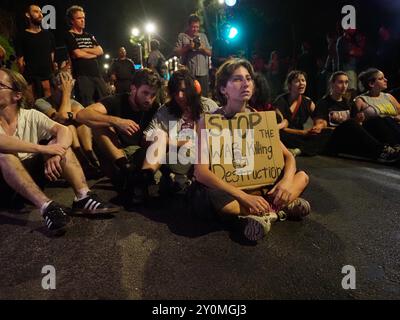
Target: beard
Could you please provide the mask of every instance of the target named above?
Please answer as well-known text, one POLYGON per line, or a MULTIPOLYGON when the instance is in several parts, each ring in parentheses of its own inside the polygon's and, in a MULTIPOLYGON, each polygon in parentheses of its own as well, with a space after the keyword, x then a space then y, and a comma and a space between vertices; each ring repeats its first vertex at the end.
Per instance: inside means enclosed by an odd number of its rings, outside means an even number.
POLYGON ((31 23, 36 26, 41 26, 42 20, 42 18, 37 18, 35 19, 31 19, 31 23))

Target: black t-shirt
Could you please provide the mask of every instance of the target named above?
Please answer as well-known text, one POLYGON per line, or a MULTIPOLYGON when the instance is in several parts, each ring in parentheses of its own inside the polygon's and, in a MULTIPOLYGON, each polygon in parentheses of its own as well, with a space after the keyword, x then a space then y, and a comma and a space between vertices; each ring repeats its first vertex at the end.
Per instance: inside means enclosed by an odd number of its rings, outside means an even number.
POLYGON ((98 44, 94 36, 86 32, 81 33, 83 34, 78 34, 71 32, 67 32, 65 38, 66 45, 70 55, 72 63, 72 69, 74 77, 85 76, 100 77, 100 71, 98 63, 97 58, 90 59, 76 58, 73 57, 72 52, 77 49, 92 48, 99 45, 98 44))
POLYGON ((127 59, 123 60, 118 59, 113 62, 110 73, 116 75, 117 81, 126 80, 132 80, 133 76, 135 72, 134 65, 133 61, 131 59, 127 59))
POLYGON ((299 110, 293 120, 292 117, 292 112, 290 109, 291 104, 289 101, 289 93, 278 96, 273 104, 275 108, 279 109, 283 116, 289 123, 288 128, 302 130, 304 129, 304 125, 307 121, 311 114, 310 108, 312 101, 311 99, 305 96, 302 96, 302 101, 300 105, 299 110))
POLYGON ((351 107, 349 103, 345 98, 341 101, 337 101, 333 99, 330 95, 328 95, 320 100, 317 104, 312 116, 313 119, 322 119, 328 122, 328 126, 333 127, 330 123, 329 116, 330 112, 339 111, 349 111, 350 113, 351 107))
POLYGON ((29 77, 37 77, 43 80, 50 79, 53 69, 51 55, 55 50, 55 40, 53 34, 46 30, 42 30, 38 33, 33 33, 25 30, 17 37, 16 46, 16 53, 17 57, 24 57, 25 65, 24 76, 29 77))
POLYGON ((142 141, 143 132, 148 126, 153 118, 153 117, 158 109, 159 105, 155 104, 149 111, 134 111, 129 103, 129 93, 125 93, 117 95, 106 97, 99 102, 104 105, 107 110, 107 114, 112 116, 116 116, 124 119, 128 119, 132 120, 137 123, 140 127, 140 131, 139 131, 130 137, 126 135, 120 135, 121 142, 126 146, 133 145, 140 145, 142 141))

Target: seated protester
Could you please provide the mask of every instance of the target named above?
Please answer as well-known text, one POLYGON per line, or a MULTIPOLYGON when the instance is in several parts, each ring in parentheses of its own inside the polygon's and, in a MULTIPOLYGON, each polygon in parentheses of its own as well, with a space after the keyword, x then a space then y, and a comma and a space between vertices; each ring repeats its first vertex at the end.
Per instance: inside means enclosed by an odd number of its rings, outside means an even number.
POLYGON ((47 98, 40 98, 35 101, 35 108, 44 113, 52 119, 57 122, 67 126, 71 131, 73 139, 72 143, 72 147, 82 166, 83 166, 87 169, 96 169, 98 165, 96 157, 93 150, 91 129, 85 125, 80 124, 75 121, 76 115, 83 107, 79 102, 71 98, 71 94, 74 86, 74 80, 69 72, 61 71, 56 76, 52 95, 47 98))
POLYGON ((51 231, 63 231, 69 220, 63 207, 48 198, 34 181, 33 176, 43 177, 41 173, 52 182, 63 176, 67 180, 74 190, 75 196, 72 206, 73 212, 87 214, 109 213, 118 211, 118 208, 100 201, 95 194, 91 193, 80 165, 70 147, 72 140, 71 134, 68 128, 55 122, 37 110, 27 110, 23 108, 24 99, 28 86, 22 75, 8 69, 0 69, 0 180, 1 196, 6 199, 17 192, 36 206, 41 211, 47 227, 51 231), (39 141, 52 139, 48 145, 38 145, 39 141))
MULTIPOLYGON (((164 168, 160 188, 160 193, 173 192, 171 193, 185 191, 186 186, 190 184, 190 179, 192 163, 184 164, 180 163, 178 155, 180 147, 184 146, 191 149, 188 144, 194 137, 196 123, 200 118, 203 113, 212 113, 220 107, 212 100, 200 95, 200 84, 191 75, 187 69, 181 69, 174 72, 168 83, 169 101, 158 110, 145 132, 146 137, 148 141, 154 141, 153 145, 160 142, 162 134, 165 144, 157 144, 157 149, 160 153, 157 155, 157 159, 162 159, 165 155, 167 164, 164 168), (169 156, 168 153, 175 153, 171 159, 177 159, 177 163, 168 163, 169 156)), ((142 169, 147 171, 151 174, 153 174, 162 167, 160 161, 149 161, 146 157, 142 169)), ((142 186, 146 195, 147 186, 142 186)))
POLYGON ((157 73, 149 69, 143 69, 136 72, 133 78, 129 93, 123 93, 118 95, 105 98, 98 102, 84 109, 77 114, 77 121, 86 125, 92 128, 94 139, 98 149, 96 152, 99 157, 100 164, 105 173, 121 193, 128 195, 130 191, 129 187, 133 182, 128 180, 133 179, 132 174, 135 169, 141 169, 145 156, 144 139, 143 132, 148 126, 159 106, 156 99, 161 87, 161 80, 157 73))
POLYGON ((285 123, 283 121, 283 116, 279 109, 274 108, 270 101, 270 90, 268 82, 266 78, 260 73, 255 72, 254 81, 255 91, 249 103, 250 106, 258 111, 274 111, 276 112, 278 127, 279 129, 283 129, 285 123))
POLYGON ((326 129, 331 129, 333 132, 324 149, 323 153, 330 155, 335 155, 342 154, 368 158, 384 163, 389 163, 397 161, 400 155, 396 150, 387 145, 385 141, 379 141, 374 137, 357 121, 351 118, 352 113, 349 100, 345 98, 348 87, 349 80, 348 76, 345 72, 339 71, 332 74, 329 81, 330 85, 330 92, 317 103, 313 116, 314 125, 311 131, 317 135, 326 129))
POLYGON ((356 107, 359 112, 358 116, 364 127, 367 130, 379 140, 383 139, 387 136, 394 137, 395 141, 390 141, 391 144, 400 144, 400 103, 391 94, 382 92, 387 89, 387 80, 384 75, 379 69, 371 68, 360 74, 359 79, 364 87, 364 88, 368 90, 365 94, 358 96, 355 100, 356 107), (390 131, 384 129, 387 125, 391 128, 390 131))
MULTIPOLYGON (((296 166, 295 159, 281 142, 281 147, 284 155, 285 167, 281 178, 264 197, 245 192, 219 179, 210 169, 210 163, 201 163, 201 159, 209 159, 207 136, 201 134, 201 130, 205 129, 205 121, 202 117, 197 127, 197 134, 200 138, 198 147, 199 153, 197 162, 194 166, 194 177, 195 181, 189 189, 188 198, 195 213, 203 217, 228 217, 237 221, 242 227, 241 231, 246 238, 252 241, 260 240, 270 230, 271 222, 288 218, 298 219, 310 214, 310 205, 306 200, 298 198, 308 184, 308 176, 303 172, 296 173, 296 166)), ((252 66, 247 60, 237 59, 232 59, 225 62, 218 70, 216 76, 216 88, 218 98, 222 106, 217 112, 227 118, 232 118, 236 113, 245 112, 254 112, 247 105, 254 91, 254 72, 252 66)))
POLYGON ((304 125, 311 116, 315 109, 315 105, 313 101, 304 95, 307 86, 306 75, 303 71, 296 71, 296 70, 289 73, 286 80, 286 85, 288 92, 278 97, 273 104, 281 112, 284 117, 280 132, 280 136, 281 140, 286 147, 290 149, 296 150, 296 154, 302 153, 300 154, 312 156, 317 154, 320 152, 329 136, 329 132, 324 132, 316 137, 313 133, 311 129, 304 129, 304 125), (299 153, 296 149, 300 149, 299 153))

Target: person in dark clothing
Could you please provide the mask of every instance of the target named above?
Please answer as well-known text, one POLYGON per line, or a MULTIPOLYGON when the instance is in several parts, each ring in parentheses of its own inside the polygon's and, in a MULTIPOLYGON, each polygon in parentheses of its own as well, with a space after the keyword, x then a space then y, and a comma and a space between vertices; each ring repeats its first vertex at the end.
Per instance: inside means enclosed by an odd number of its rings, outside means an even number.
POLYGON ((332 134, 323 151, 324 154, 333 155, 341 154, 367 158, 383 163, 391 163, 399 160, 399 151, 384 142, 377 139, 372 135, 355 119, 351 117, 352 115, 350 102, 344 97, 348 88, 349 78, 345 72, 340 71, 333 73, 329 81, 330 85, 330 92, 317 103, 316 108, 312 116, 314 123, 312 130, 316 135, 320 134, 323 130, 331 130, 332 134))
POLYGON ((36 5, 31 5, 27 7, 25 14, 28 26, 17 38, 16 43, 17 64, 20 72, 23 74, 29 85, 29 91, 32 96, 29 100, 37 99, 43 97, 49 97, 51 94, 50 80, 52 76, 54 68, 55 39, 51 32, 42 29, 41 24, 43 17, 40 7, 36 5))
POLYGON ((76 80, 76 84, 75 88, 76 92, 77 100, 85 107, 106 96, 107 90, 105 82, 101 75, 100 69, 98 63, 98 57, 103 55, 103 50, 96 40, 94 36, 84 31, 85 27, 85 13, 82 7, 76 6, 72 6, 67 11, 67 19, 71 26, 71 28, 66 34, 65 40, 70 56, 72 63, 72 74, 76 80))
POLYGON ((280 132, 281 140, 287 148, 295 150, 297 156, 301 151, 301 154, 311 156, 318 154, 324 144, 324 140, 328 138, 324 136, 330 133, 325 132, 317 137, 311 128, 306 130, 304 126, 315 110, 315 104, 311 99, 304 95, 307 85, 306 74, 302 71, 294 70, 289 73, 286 80, 286 85, 288 92, 280 96, 274 101, 273 106, 281 112, 283 119, 280 132))
POLYGON ((135 72, 134 63, 131 59, 127 58, 127 53, 125 48, 121 47, 119 50, 119 55, 118 59, 114 60, 113 64, 111 66, 110 70, 111 80, 114 84, 116 88, 116 94, 124 93, 130 91, 130 86, 135 72))
MULTIPOLYGON (((156 101, 161 85, 161 80, 157 73, 149 69, 143 69, 136 72, 131 85, 131 89, 130 93, 123 93, 118 95, 105 98, 81 111, 77 115, 77 121, 91 127, 94 135, 95 142, 99 150, 96 150, 100 163, 105 174, 111 178, 114 184, 122 194, 128 195, 129 192, 133 192, 133 179, 135 171, 141 168, 145 157, 144 138, 143 133, 151 121, 159 106, 156 101)), ((131 193, 130 198, 125 200, 133 200, 131 193)))

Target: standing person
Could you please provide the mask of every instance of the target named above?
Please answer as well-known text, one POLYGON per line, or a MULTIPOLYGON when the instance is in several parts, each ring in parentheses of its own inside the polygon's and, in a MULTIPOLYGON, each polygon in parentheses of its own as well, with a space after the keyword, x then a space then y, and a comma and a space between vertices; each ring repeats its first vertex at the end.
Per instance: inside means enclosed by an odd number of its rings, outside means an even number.
POLYGON ((364 54, 364 48, 361 43, 357 42, 357 33, 356 29, 348 29, 343 31, 342 36, 338 38, 336 46, 337 48, 337 66, 336 70, 342 70, 348 74, 349 80, 349 89, 357 91, 358 89, 357 69, 358 69, 360 59, 364 54))
POLYGON ((76 213, 93 215, 116 212, 118 208, 100 200, 90 191, 81 167, 70 147, 72 142, 71 134, 68 128, 54 121, 35 109, 24 109, 25 95, 27 88, 27 83, 21 74, 2 68, 0 74, 0 194, 3 199, 11 199, 16 192, 33 203, 40 211, 50 232, 63 232, 69 221, 64 208, 47 197, 38 186, 37 182, 44 182, 46 178, 51 181, 55 181, 62 177, 66 179, 73 189, 75 194, 75 198, 72 204, 72 210, 76 213), (46 145, 38 144, 42 140, 51 141, 46 145))
POLYGON ((175 49, 175 54, 181 58, 181 63, 187 67, 192 75, 198 80, 201 86, 203 96, 207 97, 209 92, 209 58, 213 54, 207 37, 204 33, 200 33, 200 18, 195 14, 189 15, 187 31, 179 34, 175 49))
POLYGON ((147 63, 148 67, 159 74, 161 78, 165 79, 168 71, 168 68, 165 63, 166 61, 165 56, 161 53, 160 48, 160 44, 158 40, 154 39, 153 39, 150 44, 151 51, 150 52, 147 63))
MULTIPOLYGON (((307 201, 299 197, 308 184, 308 176, 303 172, 297 172, 294 158, 282 143, 280 143, 284 157, 285 165, 281 179, 273 186, 265 196, 258 196, 237 188, 217 177, 210 169, 210 164, 202 164, 200 159, 209 159, 207 136, 201 134, 201 130, 205 130, 205 121, 202 117, 199 122, 197 131, 199 139, 198 149, 200 154, 198 156, 199 161, 194 166, 194 173, 195 181, 189 191, 188 197, 195 212, 203 217, 211 217, 215 218, 223 216, 233 217, 242 227, 241 231, 246 238, 253 241, 260 240, 270 229, 272 222, 289 218, 300 219, 310 213, 310 206, 307 201)), ((222 114, 227 119, 234 117, 236 113, 252 112, 248 105, 254 91, 254 85, 253 81, 254 71, 249 61, 240 59, 232 59, 227 61, 218 69, 216 83, 217 95, 222 107, 216 113, 222 114)))
POLYGON ((78 101, 85 107, 91 104, 107 95, 107 90, 105 82, 102 77, 97 58, 103 55, 103 49, 98 43, 93 35, 84 31, 85 27, 85 13, 82 7, 74 5, 67 10, 66 16, 67 20, 71 27, 67 33, 65 40, 72 63, 72 71, 73 75, 76 80, 76 93, 78 101))
POLYGON ((29 91, 32 95, 32 99, 37 99, 43 97, 47 97, 51 95, 50 81, 54 68, 55 39, 50 31, 42 30, 41 26, 43 15, 39 6, 35 5, 29 5, 25 12, 25 16, 28 26, 17 38, 16 45, 17 63, 19 70, 25 77, 29 84, 29 91))
POLYGON ((135 71, 134 63, 131 59, 127 58, 127 53, 125 48, 121 47, 119 50, 118 57, 112 64, 110 70, 111 80, 115 86, 116 90, 116 94, 124 93, 130 91, 130 87, 135 71))

